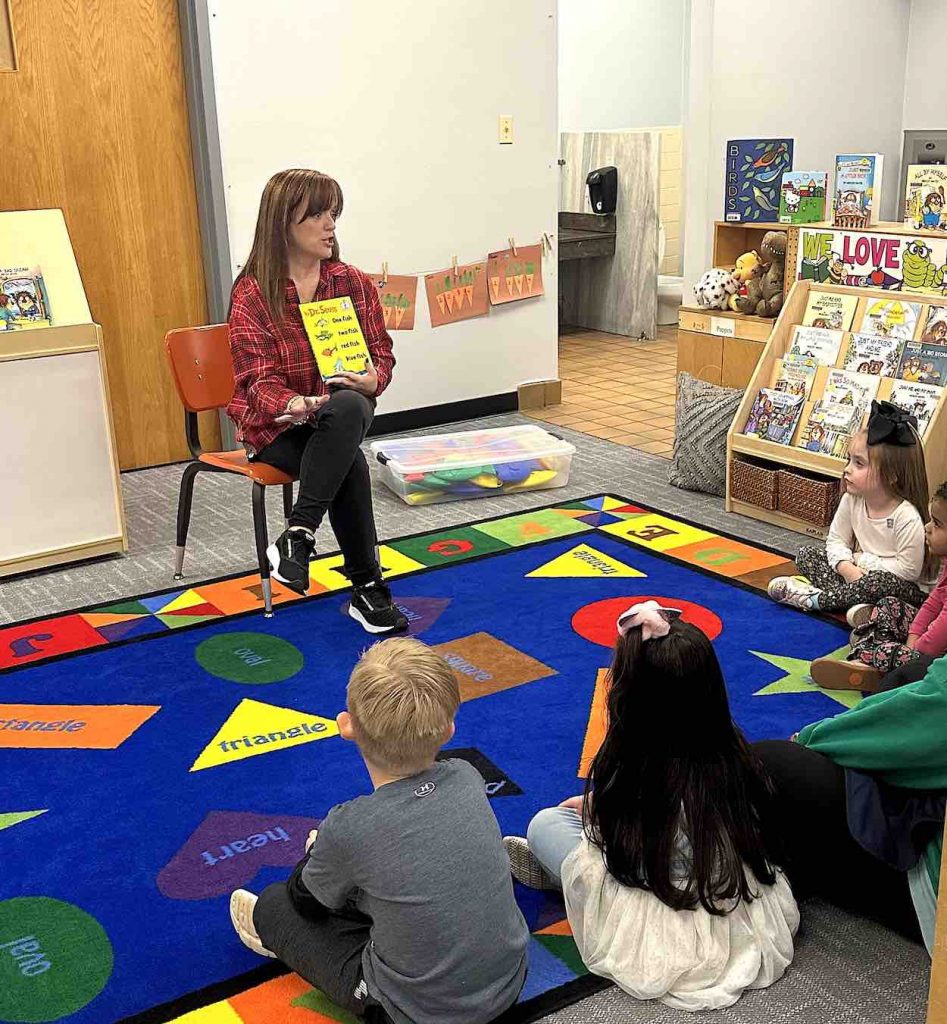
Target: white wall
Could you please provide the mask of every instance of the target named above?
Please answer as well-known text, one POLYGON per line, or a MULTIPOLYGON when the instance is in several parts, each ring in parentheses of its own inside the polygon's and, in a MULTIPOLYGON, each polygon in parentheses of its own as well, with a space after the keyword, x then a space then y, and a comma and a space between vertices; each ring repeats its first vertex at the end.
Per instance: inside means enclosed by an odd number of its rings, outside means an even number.
POLYGON ((947 38, 947 4, 942 0, 912 0, 911 5, 903 115, 903 126, 905 130, 947 129, 947 76, 944 72, 944 55, 941 41, 947 38))
POLYGON ((559 0, 559 122, 561 131, 570 132, 629 129, 680 124, 682 115, 682 79, 685 0, 559 0))
MULTIPOLYGON (((248 254, 263 184, 272 173, 285 167, 315 167, 339 179, 346 199, 338 231, 343 259, 373 273, 387 260, 390 273, 430 272, 448 266, 455 254, 461 263, 484 258, 488 251, 505 248, 509 235, 522 245, 556 232, 558 200, 555 0, 522 0, 510 5, 484 0, 453 4, 430 0, 385 4, 371 0, 288 0, 265 4, 252 0, 209 0, 212 52, 232 260, 235 270, 248 254), (497 145, 498 114, 514 115, 514 145, 497 145)), ((390 412, 513 391, 524 380, 557 376, 557 272, 555 256, 544 261, 545 296, 492 310, 489 316, 431 330, 421 280, 416 330, 393 333, 397 361, 394 382, 379 402, 379 412, 390 412)))
POLYGON ((834 170, 835 154, 847 151, 881 152, 885 157, 881 219, 893 219, 897 202, 910 0, 861 0, 856 4, 815 0, 798 0, 791 8, 774 0, 753 4, 730 0, 693 0, 684 135, 685 302, 692 300, 691 285, 710 264, 712 221, 723 218, 724 148, 729 138, 783 136, 795 138, 794 168, 834 170))

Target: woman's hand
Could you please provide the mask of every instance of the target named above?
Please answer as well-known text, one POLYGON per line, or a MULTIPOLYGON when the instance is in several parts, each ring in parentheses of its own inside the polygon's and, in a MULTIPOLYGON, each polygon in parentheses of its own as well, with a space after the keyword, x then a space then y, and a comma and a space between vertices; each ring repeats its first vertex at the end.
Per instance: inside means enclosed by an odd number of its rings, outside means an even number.
POLYGON ((860 579, 866 575, 865 571, 852 562, 848 561, 842 561, 836 567, 836 571, 846 582, 853 583, 860 579))
POLYGON ((276 423, 286 423, 295 425, 307 422, 316 411, 329 400, 329 395, 319 396, 295 396, 288 405, 286 410, 282 415, 275 418, 276 423))
POLYGON ((337 373, 325 380, 327 385, 344 387, 358 392, 368 397, 374 396, 378 387, 378 377, 374 366, 369 362, 364 373, 359 374, 348 371, 337 373))

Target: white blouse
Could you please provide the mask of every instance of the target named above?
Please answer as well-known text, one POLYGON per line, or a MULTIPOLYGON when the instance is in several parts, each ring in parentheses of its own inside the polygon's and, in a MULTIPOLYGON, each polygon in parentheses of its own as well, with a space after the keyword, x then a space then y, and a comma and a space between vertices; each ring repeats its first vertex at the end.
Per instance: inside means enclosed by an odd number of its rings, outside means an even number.
POLYGON ((749 988, 765 988, 781 977, 794 956, 793 938, 799 925, 799 912, 787 880, 780 871, 773 886, 760 885, 746 868, 752 892, 760 893, 752 902, 738 900, 726 916, 711 915, 701 906, 694 910, 673 910, 650 891, 624 886, 608 873, 601 850, 585 837, 566 858, 561 870, 567 914, 580 955, 590 972, 609 979, 638 999, 656 999, 676 1009, 693 1011, 729 1007, 749 988))

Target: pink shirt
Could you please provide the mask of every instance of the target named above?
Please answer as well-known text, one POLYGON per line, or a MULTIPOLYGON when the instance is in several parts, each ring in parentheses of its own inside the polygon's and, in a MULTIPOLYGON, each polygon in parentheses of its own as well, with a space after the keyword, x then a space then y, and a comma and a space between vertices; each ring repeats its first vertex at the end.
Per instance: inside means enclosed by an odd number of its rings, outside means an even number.
POLYGON ((940 657, 947 653, 947 562, 944 567, 935 587, 914 619, 909 629, 909 634, 918 637, 915 649, 921 653, 934 658, 940 657))

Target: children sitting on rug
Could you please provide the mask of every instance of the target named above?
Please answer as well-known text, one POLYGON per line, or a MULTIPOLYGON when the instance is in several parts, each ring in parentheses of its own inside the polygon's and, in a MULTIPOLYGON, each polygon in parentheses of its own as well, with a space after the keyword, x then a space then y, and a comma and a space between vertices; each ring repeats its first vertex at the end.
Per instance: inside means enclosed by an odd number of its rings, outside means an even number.
POLYGON ((242 942, 260 955, 277 957, 343 1008, 367 1021, 400 1024, 483 1024, 514 1004, 525 980, 529 931, 514 898, 508 860, 480 773, 464 760, 434 761, 439 748, 451 739, 460 698, 457 680, 445 661, 420 641, 402 637, 377 643, 362 655, 348 682, 347 709, 337 719, 341 736, 358 744, 375 792, 332 808, 319 827, 305 856, 286 883, 270 884, 258 898, 241 889, 231 896, 231 919, 242 942))
POLYGON ((936 576, 936 562, 925 549, 924 524, 928 510, 928 488, 923 448, 917 430, 917 419, 889 402, 873 401, 867 429, 855 433, 851 438, 848 461, 843 474, 843 495, 831 524, 825 547, 802 546, 795 560, 801 575, 778 577, 769 582, 768 593, 776 601, 810 611, 844 611, 863 604, 873 605, 885 597, 895 597, 909 605, 920 606, 928 596, 920 584, 930 585, 936 576))
POLYGON ((630 607, 618 620, 618 637, 609 675, 607 734, 591 766, 584 795, 537 813, 528 827, 527 838, 505 837, 513 875, 525 885, 563 890, 568 918, 582 959, 592 973, 611 979, 631 995, 691 1011, 731 1006, 747 988, 764 988, 780 978, 791 961, 800 914, 782 870, 770 792, 761 767, 731 718, 722 672, 712 644, 702 631, 678 618, 680 613, 650 601, 630 607))
MULTIPOLYGON (((873 606, 866 604, 858 605, 849 610, 848 617, 854 628, 851 634, 851 651, 844 662, 825 657, 813 661, 810 669, 813 680, 824 688, 872 691, 904 683, 904 672, 881 684, 889 674, 914 662, 921 662, 928 667, 933 660, 947 654, 947 563, 945 563, 937 584, 920 609, 896 597, 885 597, 873 606)), ((925 528, 928 552, 936 559, 947 559, 947 481, 934 494, 930 504, 930 518, 925 528)))

